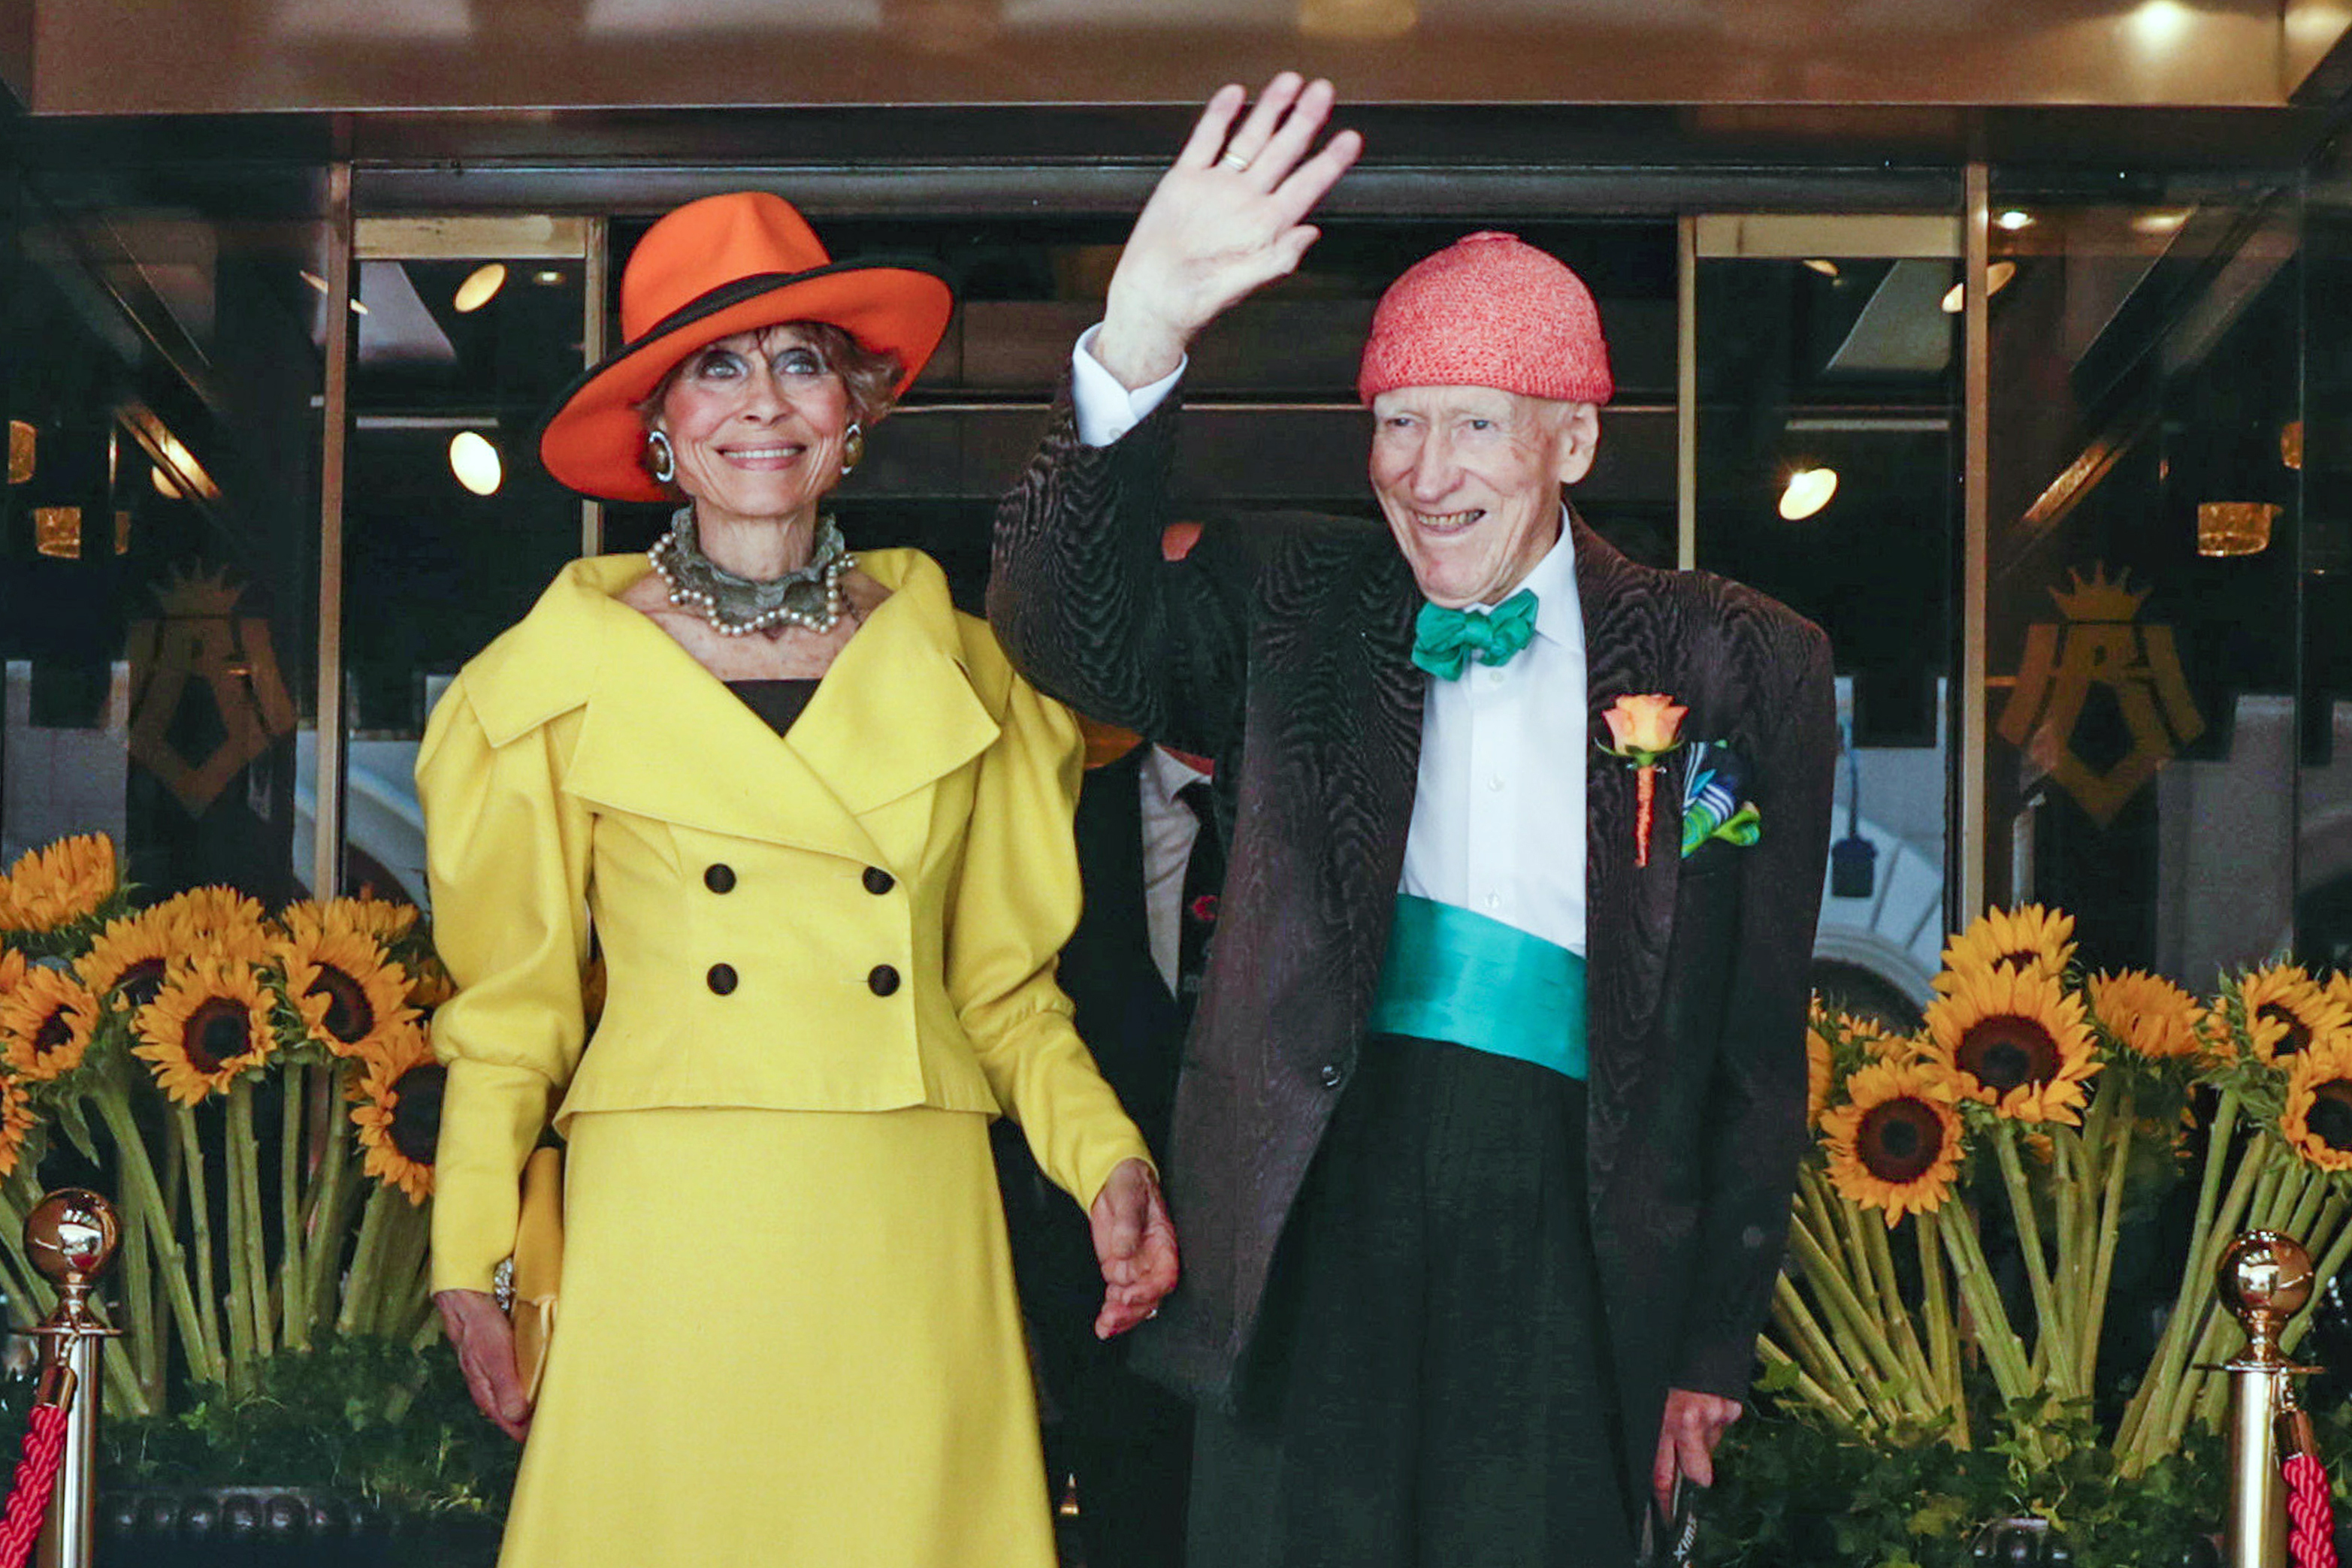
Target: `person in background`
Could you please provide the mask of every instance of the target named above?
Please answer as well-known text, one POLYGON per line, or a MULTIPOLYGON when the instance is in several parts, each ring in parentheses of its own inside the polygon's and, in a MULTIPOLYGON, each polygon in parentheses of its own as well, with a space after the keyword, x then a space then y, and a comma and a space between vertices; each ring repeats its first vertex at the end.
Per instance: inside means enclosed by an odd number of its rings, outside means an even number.
MULTIPOLYGON (((1202 982, 1224 871, 1223 835, 1213 819, 1213 760, 1141 742, 1135 734, 1082 719, 1088 764, 1075 821, 1085 904, 1077 929, 1062 954, 1056 979, 1074 1000, 1078 1032, 1155 1152, 1165 1149, 1183 1039, 1202 982)), ((1174 1568, 1182 1563, 1192 1420, 1188 1404, 1128 1368, 1125 1344, 1099 1341, 1090 1329, 1099 1293, 1098 1271, 1085 1233, 1016 1139, 1000 1133, 996 1143, 1021 1293, 1051 1415, 1044 1436, 1050 1479, 1072 1489, 1087 1568, 1174 1568)), ((1179 560, 1199 538, 1199 524, 1181 521, 1163 531, 1162 554, 1179 560)))
POLYGON ((1369 478, 1387 528, 1306 515, 1213 522, 1183 562, 1159 559, 1187 348, 1226 308, 1297 267, 1318 232, 1305 219, 1360 150, 1348 131, 1316 147, 1333 93, 1285 73, 1245 116, 1241 88, 1221 89, 1139 217, 1051 428, 998 516, 989 612, 1014 661, 1046 691, 1157 742, 1218 758, 1219 809, 1234 823, 1218 939, 1184 1055, 1169 1154, 1173 1208, 1187 1235, 1188 1277, 1136 1348, 1137 1364, 1201 1400, 1188 1550, 1199 1568, 1629 1568, 1647 1503, 1711 1481, 1714 1446, 1742 1406, 1804 1144, 1806 979, 1827 850, 1836 731, 1829 646, 1818 629, 1765 597, 1711 575, 1641 568, 1600 540, 1566 501, 1592 465, 1612 381, 1595 302, 1568 267, 1507 234, 1474 233, 1407 270, 1379 303, 1357 384, 1370 414, 1369 478))
POLYGON ((436 940, 459 988, 435 1020, 448 1082, 437 1155, 433 1281, 475 1400, 525 1447, 501 1560, 506 1568, 797 1563, 885 1568, 1049 1568, 1054 1555, 1032 1392, 987 1130, 1000 1112, 1017 1119, 1040 1166, 1090 1214, 1106 1336, 1142 1320, 1174 1281, 1177 1258, 1147 1147, 1080 1044, 1052 969, 1079 910, 1070 821, 1080 761, 1076 722, 1013 673, 984 624, 953 611, 940 569, 913 549, 849 552, 824 504, 945 330, 950 291, 920 267, 834 262, 795 210, 774 194, 741 192, 689 204, 652 225, 622 279, 623 349, 574 384, 542 432, 541 456, 555 478, 590 497, 680 503, 651 555, 574 562, 523 620, 467 664, 434 711, 418 761, 436 940), (550 1119, 567 1140, 561 1304, 534 1404, 490 1286, 517 1238, 519 1172, 550 1119), (588 1040, 580 987, 593 930, 609 974, 602 1019, 588 1040))

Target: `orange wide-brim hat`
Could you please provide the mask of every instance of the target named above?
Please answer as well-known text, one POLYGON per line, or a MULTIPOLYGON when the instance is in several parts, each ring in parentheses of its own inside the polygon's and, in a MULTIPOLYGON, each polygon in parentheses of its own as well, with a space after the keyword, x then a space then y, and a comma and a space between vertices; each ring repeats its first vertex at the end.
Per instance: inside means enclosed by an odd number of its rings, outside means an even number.
POLYGON ((887 259, 835 262, 793 205, 769 192, 741 192, 703 198, 674 210, 647 229, 624 269, 619 307, 625 346, 583 374, 561 394, 539 437, 541 461, 554 479, 584 495, 614 501, 661 501, 670 494, 646 467, 646 427, 636 408, 682 360, 698 349, 733 334, 793 321, 822 321, 839 327, 869 350, 895 354, 903 369, 893 393, 902 394, 937 348, 954 308, 949 283, 921 262, 887 259))

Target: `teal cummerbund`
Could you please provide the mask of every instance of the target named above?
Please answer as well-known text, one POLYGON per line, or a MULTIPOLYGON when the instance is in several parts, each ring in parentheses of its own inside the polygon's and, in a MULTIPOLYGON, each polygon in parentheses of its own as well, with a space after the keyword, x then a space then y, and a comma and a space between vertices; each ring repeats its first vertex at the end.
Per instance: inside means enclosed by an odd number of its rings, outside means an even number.
POLYGON ((1369 1030, 1429 1039, 1529 1061, 1581 1082, 1587 1078, 1585 961, 1581 956, 1515 927, 1456 906, 1410 894, 1399 894, 1369 1030))

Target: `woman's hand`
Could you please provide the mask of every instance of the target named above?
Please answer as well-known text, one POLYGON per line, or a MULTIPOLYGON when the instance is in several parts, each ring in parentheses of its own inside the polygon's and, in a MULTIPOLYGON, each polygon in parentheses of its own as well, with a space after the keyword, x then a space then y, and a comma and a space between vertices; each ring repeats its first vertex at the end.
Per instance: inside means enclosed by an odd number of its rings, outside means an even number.
POLYGON ((1109 1339, 1150 1317, 1179 1280, 1177 1237, 1155 1176, 1145 1162, 1130 1158, 1116 1167, 1091 1206, 1089 1215, 1092 1239, 1106 1284, 1105 1301, 1094 1326, 1098 1339, 1109 1339))
POLYGON ((520 1442, 528 1433, 532 1406, 520 1384, 511 1324, 492 1296, 481 1291, 458 1290, 437 1292, 436 1299, 446 1334, 456 1351, 470 1395, 481 1412, 510 1437, 520 1442))
POLYGON ((1140 213, 1110 284, 1104 324, 1092 347, 1095 359, 1132 391, 1175 371, 1193 337, 1218 315, 1260 287, 1294 270, 1320 231, 1302 221, 1360 153, 1362 139, 1353 131, 1339 132, 1311 158, 1305 156, 1329 113, 1335 93, 1328 80, 1304 84, 1297 73, 1284 72, 1269 82, 1245 120, 1233 129, 1246 99, 1241 86, 1226 85, 1210 99, 1185 146, 1140 213))

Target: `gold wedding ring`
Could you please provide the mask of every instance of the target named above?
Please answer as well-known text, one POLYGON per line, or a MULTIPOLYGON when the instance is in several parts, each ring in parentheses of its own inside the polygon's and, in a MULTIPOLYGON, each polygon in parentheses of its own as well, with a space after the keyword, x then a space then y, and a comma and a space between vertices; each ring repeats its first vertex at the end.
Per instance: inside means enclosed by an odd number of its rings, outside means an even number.
POLYGON ((1230 168, 1236 172, 1246 172, 1250 165, 1250 160, 1228 149, 1219 159, 1220 165, 1230 168))

